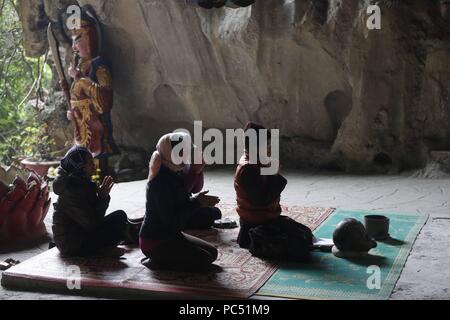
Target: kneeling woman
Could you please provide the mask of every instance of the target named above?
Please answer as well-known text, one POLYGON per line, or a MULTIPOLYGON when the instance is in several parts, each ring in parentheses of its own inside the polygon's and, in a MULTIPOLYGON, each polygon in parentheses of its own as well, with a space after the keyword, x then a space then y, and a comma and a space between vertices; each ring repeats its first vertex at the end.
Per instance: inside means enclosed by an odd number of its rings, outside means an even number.
POLYGON ((188 235, 182 232, 193 216, 197 214, 199 209, 214 207, 219 201, 218 197, 207 196, 206 193, 201 193, 195 197, 191 197, 190 191, 186 186, 185 173, 186 165, 176 165, 172 159, 172 150, 180 143, 189 143, 184 134, 169 134, 161 138, 157 146, 157 151, 161 159, 161 167, 157 175, 150 180, 147 186, 147 195, 146 216, 141 230, 140 239, 141 250, 151 261, 151 266, 157 268, 181 271, 201 271, 207 269, 218 258, 218 251, 214 246, 200 239, 188 235))
MULTIPOLYGON (((203 207, 197 209, 192 215, 191 213, 189 219, 184 226, 185 230, 200 230, 209 229, 214 226, 216 221, 222 219, 222 213, 220 209, 216 207, 203 207)), ((190 196, 200 193, 204 187, 204 170, 206 166, 203 160, 203 164, 195 164, 183 166, 183 173, 186 187, 190 196)), ((163 160, 160 152, 155 151, 151 159, 150 164, 149 181, 151 181, 158 176, 162 166, 163 160)), ((191 139, 190 135, 181 135, 187 138, 191 139)), ((193 146, 195 153, 200 151, 193 146)), ((202 153, 200 157, 203 157, 202 153)))
POLYGON ((73 147, 62 161, 58 176, 53 185, 54 191, 59 197, 54 207, 53 226, 54 241, 57 247, 64 256, 85 256, 103 253, 115 248, 122 242, 133 242, 132 231, 133 227, 128 221, 127 215, 121 210, 105 216, 110 200, 110 192, 114 184, 112 177, 106 177, 100 187, 90 179, 95 173, 95 166, 93 157, 87 149, 79 147, 73 147))
POLYGON ((242 222, 238 242, 241 248, 249 249, 252 254, 261 258, 288 260, 305 260, 309 257, 309 253, 313 243, 313 236, 310 229, 282 214, 280 203, 281 194, 287 185, 287 180, 279 174, 264 176, 261 171, 264 166, 261 161, 262 157, 270 157, 271 150, 269 145, 263 146, 260 142, 262 135, 266 129, 260 125, 253 123, 248 123, 244 131, 254 130, 257 138, 255 150, 258 154, 257 163, 252 163, 250 155, 251 147, 249 138, 245 142, 245 151, 236 172, 234 185, 237 195, 237 210, 242 222), (261 147, 268 148, 264 151, 261 147))

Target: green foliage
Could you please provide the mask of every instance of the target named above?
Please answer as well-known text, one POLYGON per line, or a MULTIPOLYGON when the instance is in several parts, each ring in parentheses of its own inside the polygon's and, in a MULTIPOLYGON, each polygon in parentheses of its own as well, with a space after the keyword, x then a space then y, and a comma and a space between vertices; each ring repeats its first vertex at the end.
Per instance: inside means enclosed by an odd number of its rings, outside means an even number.
POLYGON ((22 44, 23 38, 23 32, 14 0, 0 0, 0 163, 9 164, 15 156, 32 156, 36 157, 39 152, 39 146, 48 142, 42 138, 42 129, 38 120, 38 113, 39 107, 46 94, 44 88, 49 86, 51 78, 51 72, 45 63, 46 57, 42 57, 38 59, 31 59, 26 57, 22 44))

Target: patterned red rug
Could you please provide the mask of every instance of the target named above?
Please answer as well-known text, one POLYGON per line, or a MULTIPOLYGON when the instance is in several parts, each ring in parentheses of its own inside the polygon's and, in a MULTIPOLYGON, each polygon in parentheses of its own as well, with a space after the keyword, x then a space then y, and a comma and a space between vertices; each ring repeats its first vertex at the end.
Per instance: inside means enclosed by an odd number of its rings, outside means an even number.
MULTIPOLYGON (((154 298, 160 294, 164 296, 185 296, 203 298, 248 298, 254 295, 270 278, 277 271, 277 266, 254 257, 246 250, 240 249, 236 241, 239 229, 223 230, 213 230, 198 232, 188 232, 218 246, 220 254, 216 264, 223 269, 219 272, 200 274, 160 271, 152 271, 139 264, 143 256, 139 249, 131 249, 122 260, 85 258, 63 259, 55 249, 33 258, 3 273, 2 285, 11 289, 26 290, 35 290, 49 292, 67 292, 72 286, 76 287, 77 282, 80 278, 81 290, 69 292, 73 294, 107 296, 124 298, 134 296, 154 298), (81 270, 81 277, 76 273, 81 270)), ((293 207, 284 209, 284 214, 314 229, 321 225, 330 215, 335 210, 328 208, 310 208, 293 207)), ((226 205, 220 205, 225 217, 237 218, 234 206, 226 205)))

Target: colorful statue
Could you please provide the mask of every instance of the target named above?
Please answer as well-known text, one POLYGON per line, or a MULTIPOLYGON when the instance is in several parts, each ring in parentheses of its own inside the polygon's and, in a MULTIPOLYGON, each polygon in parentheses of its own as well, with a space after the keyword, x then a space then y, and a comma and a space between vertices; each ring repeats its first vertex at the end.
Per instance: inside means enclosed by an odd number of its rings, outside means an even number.
MULTIPOLYGON (((61 79, 60 83, 69 101, 68 118, 74 123, 75 131, 75 142, 77 146, 87 148, 100 163, 100 168, 103 176, 108 175, 108 157, 120 153, 113 139, 113 128, 111 118, 111 113, 113 105, 113 90, 111 69, 107 61, 100 55, 101 47, 101 34, 99 23, 93 14, 83 8, 80 28, 73 29, 68 31, 72 42, 73 58, 68 73, 73 82, 70 89, 65 77, 61 79)), ((48 33, 51 46, 52 44, 52 34, 48 33)))

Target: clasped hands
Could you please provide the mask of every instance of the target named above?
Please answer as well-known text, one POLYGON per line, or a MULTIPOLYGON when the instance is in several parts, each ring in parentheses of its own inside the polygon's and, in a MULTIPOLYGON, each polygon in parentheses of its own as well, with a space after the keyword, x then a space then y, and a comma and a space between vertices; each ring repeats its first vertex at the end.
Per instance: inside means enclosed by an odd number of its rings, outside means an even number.
POLYGON ((208 195, 209 191, 204 191, 195 196, 194 199, 199 202, 200 207, 204 208, 213 207, 214 207, 221 202, 220 198, 213 196, 208 195))

